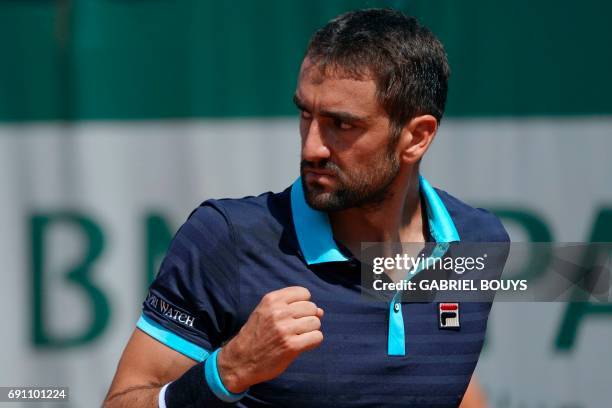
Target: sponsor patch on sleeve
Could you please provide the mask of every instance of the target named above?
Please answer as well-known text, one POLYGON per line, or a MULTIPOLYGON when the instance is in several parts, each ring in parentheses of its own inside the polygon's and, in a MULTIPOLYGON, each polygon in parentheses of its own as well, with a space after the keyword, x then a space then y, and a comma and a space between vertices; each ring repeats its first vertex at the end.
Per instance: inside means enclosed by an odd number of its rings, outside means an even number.
POLYGON ((164 300, 153 294, 149 293, 145 302, 150 308, 158 314, 181 325, 192 328, 195 321, 195 317, 181 309, 180 309, 164 300))

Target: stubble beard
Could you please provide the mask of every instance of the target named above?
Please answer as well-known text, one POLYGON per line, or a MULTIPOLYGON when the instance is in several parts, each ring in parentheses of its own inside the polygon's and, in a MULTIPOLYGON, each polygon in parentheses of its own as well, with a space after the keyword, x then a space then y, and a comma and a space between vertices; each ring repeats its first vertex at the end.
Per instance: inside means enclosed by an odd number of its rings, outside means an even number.
POLYGON ((391 197, 392 193, 390 187, 399 174, 399 161, 395 152, 395 144, 390 143, 388 147, 377 159, 373 160, 375 167, 371 169, 367 169, 356 172, 342 171, 335 163, 328 161, 321 163, 316 166, 304 161, 301 162, 302 185, 307 203, 313 209, 326 212, 334 212, 354 208, 375 209, 391 197), (316 184, 308 185, 304 177, 304 170, 309 168, 333 172, 337 187, 332 191, 326 191, 324 187, 320 187, 316 184))

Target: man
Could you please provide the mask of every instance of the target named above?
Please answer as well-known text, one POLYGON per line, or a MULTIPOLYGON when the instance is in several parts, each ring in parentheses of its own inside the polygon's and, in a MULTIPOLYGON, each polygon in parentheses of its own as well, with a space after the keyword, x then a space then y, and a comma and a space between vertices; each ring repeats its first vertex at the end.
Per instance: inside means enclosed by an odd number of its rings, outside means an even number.
POLYGON ((458 407, 470 381, 483 342, 490 303, 461 303, 462 326, 456 331, 439 330, 437 303, 367 302, 361 296, 359 252, 361 242, 405 242, 508 241, 508 236, 496 217, 469 206, 433 187, 419 174, 419 164, 437 132, 444 109, 449 71, 443 47, 433 34, 414 19, 392 10, 370 9, 342 14, 313 35, 302 64, 294 100, 300 112, 301 177, 286 191, 235 200, 208 200, 194 211, 176 235, 143 307, 143 313, 125 350, 105 403, 107 407, 252 406, 306 407, 379 406, 458 407))

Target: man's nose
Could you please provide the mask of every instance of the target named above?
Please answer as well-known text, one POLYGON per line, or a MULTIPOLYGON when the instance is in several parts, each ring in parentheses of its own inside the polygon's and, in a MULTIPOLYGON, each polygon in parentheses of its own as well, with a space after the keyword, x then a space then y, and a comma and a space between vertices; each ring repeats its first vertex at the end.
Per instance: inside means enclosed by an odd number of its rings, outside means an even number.
POLYGON ((302 160, 314 163, 329 159, 330 155, 330 151, 326 143, 325 138, 318 121, 314 119, 310 121, 308 128, 304 130, 302 137, 302 160))

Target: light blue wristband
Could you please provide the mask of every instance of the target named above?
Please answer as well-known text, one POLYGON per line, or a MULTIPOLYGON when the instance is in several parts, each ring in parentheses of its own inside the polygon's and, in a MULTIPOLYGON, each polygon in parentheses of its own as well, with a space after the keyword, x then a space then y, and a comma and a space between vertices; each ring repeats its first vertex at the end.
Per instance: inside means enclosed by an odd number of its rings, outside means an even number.
POLYGON ((212 353, 206 360, 204 367, 206 382, 213 393, 220 399, 226 402, 232 403, 238 401, 245 396, 249 389, 239 394, 233 393, 226 389, 219 375, 217 364, 217 356, 221 349, 221 347, 212 353))

